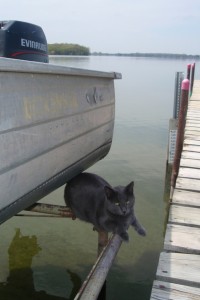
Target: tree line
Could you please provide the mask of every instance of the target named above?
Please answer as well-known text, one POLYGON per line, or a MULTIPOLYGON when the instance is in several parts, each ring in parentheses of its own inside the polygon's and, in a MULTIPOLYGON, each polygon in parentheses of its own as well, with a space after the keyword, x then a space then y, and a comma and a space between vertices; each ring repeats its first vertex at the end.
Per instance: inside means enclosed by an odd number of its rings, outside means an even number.
POLYGON ((60 43, 56 43, 54 44, 48 44, 48 49, 49 55, 90 55, 90 49, 87 47, 76 44, 60 43))
POLYGON ((138 57, 158 58, 166 58, 183 59, 200 59, 200 55, 181 54, 167 53, 142 53, 138 52, 134 53, 112 53, 114 54, 98 52, 94 52, 90 54, 92 55, 101 56, 115 56, 132 57, 138 57))
POLYGON ((196 59, 200 59, 200 55, 177 54, 171 53, 142 53, 138 52, 134 53, 108 53, 96 52, 90 53, 90 49, 87 47, 76 44, 62 43, 56 43, 52 44, 48 44, 48 49, 49 55, 84 55, 89 56, 87 55, 106 56, 118 56, 139 57, 147 57, 164 58, 185 59, 189 59, 187 58, 196 59))

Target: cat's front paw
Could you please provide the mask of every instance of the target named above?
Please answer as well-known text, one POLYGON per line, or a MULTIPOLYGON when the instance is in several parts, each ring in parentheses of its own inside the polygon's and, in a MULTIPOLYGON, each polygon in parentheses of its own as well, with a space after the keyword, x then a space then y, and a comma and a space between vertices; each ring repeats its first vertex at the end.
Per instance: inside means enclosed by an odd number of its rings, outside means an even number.
POLYGON ((146 236, 146 231, 144 227, 141 227, 135 230, 137 231, 139 235, 144 236, 146 236))
POLYGON ((119 233, 119 236, 124 240, 122 241, 129 242, 129 236, 127 232, 121 232, 123 233, 119 233))

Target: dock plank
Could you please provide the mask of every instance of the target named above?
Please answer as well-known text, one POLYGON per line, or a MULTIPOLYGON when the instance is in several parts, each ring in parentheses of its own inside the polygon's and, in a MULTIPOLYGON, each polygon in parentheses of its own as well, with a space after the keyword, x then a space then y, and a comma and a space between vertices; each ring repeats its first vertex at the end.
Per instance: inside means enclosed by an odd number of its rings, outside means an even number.
POLYGON ((199 136, 199 131, 197 130, 191 130, 193 129, 189 130, 191 129, 186 129, 185 131, 185 135, 186 137, 191 136, 195 136, 195 135, 199 136))
POLYGON ((176 188, 181 189, 187 190, 200 192, 200 180, 195 179, 183 178, 178 177, 176 183, 176 188))
POLYGON ((191 116, 195 115, 199 116, 200 113, 199 104, 198 102, 194 102, 190 104, 189 103, 187 114, 187 116, 191 116))
POLYGON ((172 200, 173 204, 188 206, 196 207, 200 207, 200 194, 199 194, 195 192, 190 191, 180 190, 176 188, 174 191, 173 198, 172 200))
POLYGON ((200 106, 200 105, 199 101, 190 99, 189 104, 188 106, 189 110, 194 107, 195 107, 199 108, 200 106))
POLYGON ((200 257, 199 255, 191 254, 175 253, 171 253, 161 252, 159 260, 158 269, 157 268, 156 279, 158 280, 162 280, 168 282, 195 287, 200 287, 200 278, 199 274, 200 266, 200 257))
POLYGON ((198 112, 194 112, 187 114, 187 120, 193 120, 194 119, 195 120, 200 119, 200 112, 196 113, 198 112))
POLYGON ((181 285, 168 282, 166 282, 155 280, 153 284, 153 287, 151 296, 151 300, 159 300, 157 299, 164 300, 199 300, 200 298, 200 289, 198 288, 181 285))
POLYGON ((172 204, 170 208, 168 222, 170 223, 188 226, 192 226, 200 228, 200 208, 192 207, 188 207, 172 204))
POLYGON ((196 105, 192 107, 190 106, 189 105, 189 109, 187 113, 187 116, 200 116, 200 112, 197 107, 196 105))
POLYGON ((199 228, 186 226, 183 226, 175 224, 168 224, 167 226, 164 243, 164 250, 177 252, 186 253, 196 254, 200 254, 200 232, 199 228))
MULTIPOLYGON (((196 122, 198 122, 200 119, 199 117, 187 117, 186 119, 186 123, 191 122, 191 123, 196 122)), ((187 130, 187 127, 186 128, 187 130)))
POLYGON ((190 112, 192 113, 188 113, 186 119, 187 120, 199 120, 200 116, 200 115, 199 111, 198 113, 190 112))
POLYGON ((200 167, 200 160, 190 159, 188 159, 182 158, 180 162, 180 166, 184 167, 197 168, 199 169, 200 167))
MULTIPOLYGON (((179 177, 185 178, 200 179, 200 169, 184 167, 180 167, 179 170, 179 177)), ((200 183, 199 184, 200 186, 200 183)))
POLYGON ((186 127, 190 126, 194 126, 199 127, 200 125, 200 120, 193 121, 189 120, 186 122, 186 127))
POLYGON ((184 144, 183 147, 187 146, 188 145, 200 146, 200 139, 193 139, 189 138, 184 140, 184 144))
POLYGON ((191 123, 189 124, 191 125, 187 125, 187 130, 192 131, 198 131, 199 133, 200 128, 197 124, 191 123))
POLYGON ((182 153, 182 158, 193 159, 200 160, 200 153, 196 152, 184 151, 182 153))
POLYGON ((184 144, 183 147, 183 151, 194 152, 200 153, 200 142, 199 140, 199 145, 197 144, 198 145, 190 144, 184 144))
POLYGON ((190 125, 187 125, 187 130, 193 130, 191 131, 195 130, 193 131, 199 131, 200 129, 200 123, 199 126, 196 124, 191 123, 190 125))
POLYGON ((194 126, 199 127, 200 123, 200 120, 196 120, 192 121, 191 120, 187 120, 186 123, 186 127, 190 126, 194 126))

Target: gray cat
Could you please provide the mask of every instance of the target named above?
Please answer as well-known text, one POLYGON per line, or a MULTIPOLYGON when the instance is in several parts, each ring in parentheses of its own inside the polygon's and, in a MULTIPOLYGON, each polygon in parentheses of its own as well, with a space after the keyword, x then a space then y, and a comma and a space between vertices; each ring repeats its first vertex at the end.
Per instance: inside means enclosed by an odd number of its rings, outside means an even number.
POLYGON ((116 233, 125 241, 129 241, 127 230, 131 224, 140 235, 145 236, 146 234, 145 229, 140 224, 135 216, 133 207, 135 200, 133 190, 134 183, 132 182, 125 187, 121 186, 113 187, 102 178, 94 174, 88 173, 81 173, 66 184, 64 195, 65 201, 68 207, 69 206, 76 217, 80 219, 93 224, 96 230, 103 230, 103 231, 116 233))

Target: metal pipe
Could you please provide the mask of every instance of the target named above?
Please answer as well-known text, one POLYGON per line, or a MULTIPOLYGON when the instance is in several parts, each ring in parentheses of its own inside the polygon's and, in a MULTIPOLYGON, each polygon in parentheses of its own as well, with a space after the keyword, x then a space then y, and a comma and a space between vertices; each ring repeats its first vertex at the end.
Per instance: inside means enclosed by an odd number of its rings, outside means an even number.
POLYGON ((171 186, 170 199, 172 199, 173 191, 175 187, 176 181, 178 174, 180 164, 181 154, 183 146, 184 133, 186 116, 188 104, 188 100, 189 90, 190 83, 188 79, 184 79, 186 80, 183 80, 181 90, 182 88, 181 99, 181 104, 180 109, 178 122, 178 126, 176 142, 176 146, 174 159, 172 171, 171 182, 171 186))
POLYGON ((101 253, 95 264, 89 274, 79 291, 74 300, 96 300, 99 294, 107 276, 109 270, 121 245, 122 241, 122 239, 116 234, 112 236, 107 245, 101 253))
MULTIPOLYGON (((98 256, 100 255, 103 250, 106 246, 108 242, 108 232, 102 231, 98 231, 98 256)), ((106 284, 107 286, 106 279, 105 281, 98 296, 98 299, 96 300, 106 300, 106 284)))
POLYGON ((31 206, 25 209, 27 211, 35 212, 39 213, 43 213, 51 215, 56 215, 62 217, 66 217, 70 218, 75 219, 75 217, 70 208, 69 208, 65 206, 54 205, 50 204, 40 203, 36 203, 31 206))

